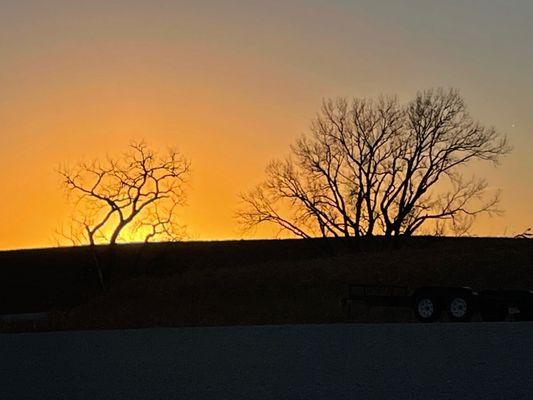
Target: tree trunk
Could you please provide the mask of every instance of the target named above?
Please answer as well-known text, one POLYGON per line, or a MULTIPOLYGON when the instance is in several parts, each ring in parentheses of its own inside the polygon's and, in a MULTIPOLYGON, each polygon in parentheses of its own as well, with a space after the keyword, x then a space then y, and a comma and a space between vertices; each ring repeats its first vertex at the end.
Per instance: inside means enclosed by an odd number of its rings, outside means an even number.
POLYGON ((99 284, 102 292, 106 291, 106 284, 104 275, 101 262, 96 251, 96 247, 93 242, 90 246, 93 259, 95 266, 99 284))

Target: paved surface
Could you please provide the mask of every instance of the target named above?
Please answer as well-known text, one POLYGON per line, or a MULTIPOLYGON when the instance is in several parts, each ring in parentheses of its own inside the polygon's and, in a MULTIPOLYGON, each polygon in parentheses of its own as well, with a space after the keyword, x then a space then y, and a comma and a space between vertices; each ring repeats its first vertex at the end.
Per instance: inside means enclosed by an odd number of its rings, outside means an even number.
POLYGON ((329 325, 198 328, 0 335, 0 399, 322 399, 460 399, 533 399, 533 323, 473 323, 469 324, 437 324, 329 325))

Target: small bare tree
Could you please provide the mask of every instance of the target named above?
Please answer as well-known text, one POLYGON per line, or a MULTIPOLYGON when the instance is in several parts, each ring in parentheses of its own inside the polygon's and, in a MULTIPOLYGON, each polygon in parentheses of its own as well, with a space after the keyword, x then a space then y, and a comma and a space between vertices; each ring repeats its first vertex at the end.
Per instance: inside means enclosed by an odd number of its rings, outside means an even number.
MULTIPOLYGON (((184 186, 190 170, 190 162, 174 149, 169 149, 165 155, 151 150, 145 142, 133 142, 127 151, 119 158, 108 157, 105 161, 96 160, 90 163, 81 162, 73 167, 63 167, 58 171, 63 179, 63 185, 74 204, 74 213, 71 226, 63 236, 75 243, 86 243, 92 246, 101 243, 113 245, 122 240, 127 240, 127 234, 132 238, 143 237, 143 241, 158 240, 178 240, 183 234, 183 229, 176 221, 175 208, 184 204, 185 198, 184 186)), ((100 263, 98 263, 99 274, 101 275, 100 263)))
POLYGON ((319 236, 356 236, 382 234, 388 236, 411 235, 431 220, 441 234, 447 223, 454 232, 464 232, 480 213, 498 213, 499 192, 486 201, 487 183, 481 179, 464 179, 461 173, 463 167, 477 160, 498 163, 500 156, 510 151, 507 140, 492 128, 486 128, 471 118, 459 93, 455 90, 446 91, 439 89, 418 93, 415 99, 403 107, 395 97, 383 97, 376 101, 356 99, 350 102, 345 99, 327 100, 311 125, 310 133, 301 137, 291 148, 291 156, 282 161, 274 161, 267 168, 265 181, 249 192, 242 195, 243 207, 238 212, 239 220, 246 229, 267 222, 276 224, 280 229, 302 237, 319 236))
POLYGON ((533 229, 530 227, 523 232, 519 234, 515 235, 515 238, 532 239, 533 237, 533 229))

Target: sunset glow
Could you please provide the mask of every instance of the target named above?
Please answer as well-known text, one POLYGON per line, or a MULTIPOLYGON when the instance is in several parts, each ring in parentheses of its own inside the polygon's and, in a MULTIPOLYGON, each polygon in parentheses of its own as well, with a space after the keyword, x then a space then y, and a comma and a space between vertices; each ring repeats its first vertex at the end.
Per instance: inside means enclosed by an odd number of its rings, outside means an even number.
MULTIPOLYGON (((395 1, 385 2, 364 1, 224 2, 110 1, 75 2, 63 0, 4 1, 0 6, 0 84, 0 169, 2 173, 0 220, 0 249, 54 246, 54 231, 68 220, 70 210, 56 170, 62 165, 121 153, 129 141, 145 139, 154 148, 176 147, 193 162, 186 205, 178 211, 192 241, 274 236, 276 231, 269 228, 243 235, 234 218, 241 194, 262 179, 264 168, 271 159, 287 155, 290 144, 306 129, 325 96, 372 97, 385 93, 396 94, 405 101, 421 89, 432 87, 459 87, 474 117, 508 135, 514 150, 498 168, 484 166, 468 172, 487 178, 492 188, 502 188, 504 217, 482 218, 472 233, 491 236, 516 235, 532 225, 533 171, 530 152, 533 147, 533 45, 530 17, 533 13, 533 3, 526 1, 473 1, 459 5, 454 2, 395 1)), ((140 239, 134 233, 127 240, 140 239)))

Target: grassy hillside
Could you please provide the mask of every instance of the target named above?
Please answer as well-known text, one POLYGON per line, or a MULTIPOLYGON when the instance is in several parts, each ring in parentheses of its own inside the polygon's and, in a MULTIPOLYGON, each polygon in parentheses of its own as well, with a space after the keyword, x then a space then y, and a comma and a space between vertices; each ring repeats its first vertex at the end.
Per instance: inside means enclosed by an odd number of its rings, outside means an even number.
MULTIPOLYGON (((2 312, 54 310, 54 327, 60 329, 131 327, 162 325, 196 325, 331 322, 345 321, 346 317, 339 300, 345 295, 348 283, 395 284, 411 286, 428 285, 467 285, 477 288, 533 288, 533 241, 528 239, 466 238, 439 238, 417 237, 388 242, 384 238, 203 242, 172 243, 119 246, 112 259, 114 267, 109 290, 104 294, 99 294, 92 255, 88 248, 52 249, 9 252, 0 252, 2 312)), ((98 248, 100 259, 109 258, 108 248, 98 248)))

